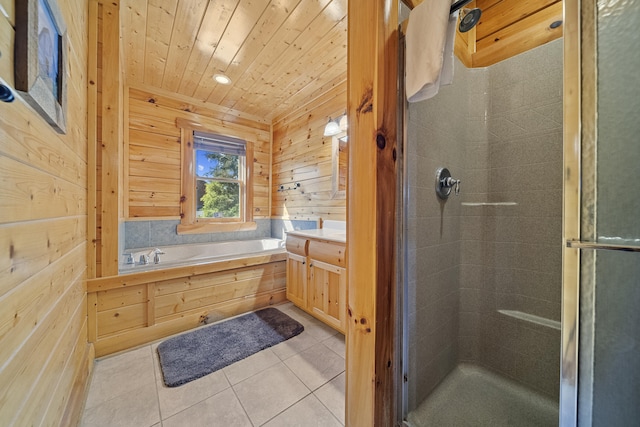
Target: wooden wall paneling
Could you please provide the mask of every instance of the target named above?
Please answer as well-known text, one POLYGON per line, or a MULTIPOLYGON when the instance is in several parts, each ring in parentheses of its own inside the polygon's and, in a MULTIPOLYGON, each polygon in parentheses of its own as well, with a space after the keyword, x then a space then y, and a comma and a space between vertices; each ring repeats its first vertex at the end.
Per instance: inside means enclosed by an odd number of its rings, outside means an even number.
MULTIPOLYGON (((123 190, 129 188, 130 188, 130 158, 129 154, 130 134, 130 128, 128 122, 130 116, 129 111, 129 104, 128 87, 124 87, 123 91, 122 108, 123 106, 122 117, 123 147, 120 153, 121 159, 121 165, 120 169, 122 180, 120 195, 124 194, 123 190)), ((129 198, 125 197, 121 197, 122 201, 122 215, 125 219, 129 217, 129 198)))
POLYGON ((272 202, 271 215, 279 217, 300 218, 328 217, 339 220, 346 219, 346 200, 331 200, 332 187, 331 182, 331 168, 332 150, 331 137, 324 137, 323 133, 329 116, 334 118, 346 112, 346 87, 341 85, 318 97, 315 101, 302 106, 297 110, 293 110, 273 126, 273 149, 271 194, 272 202), (280 184, 289 187, 300 181, 301 187, 295 190, 278 191, 280 184))
POLYGON ((155 270, 144 272, 91 279, 87 281, 87 292, 98 292, 106 290, 140 285, 148 283, 193 276, 203 274, 230 270, 243 267, 259 265, 286 260, 286 253, 279 253, 277 254, 258 255, 239 259, 235 259, 220 261, 210 264, 201 264, 155 270))
POLYGON ((67 294, 70 283, 77 281, 82 269, 81 263, 77 260, 82 258, 82 251, 84 247, 80 245, 56 262, 26 280, 11 293, 2 297, 0 301, 5 309, 0 312, 0 359, 6 363, 16 356, 23 347, 27 348, 23 354, 27 354, 37 343, 39 338, 46 334, 47 324, 42 324, 45 318, 52 322, 57 314, 56 310, 60 310, 68 301, 63 301, 63 297, 67 294), (38 323, 31 320, 38 319, 38 323))
POLYGON ((122 82, 120 76, 120 42, 119 37, 113 37, 120 31, 120 8, 118 3, 105 2, 102 6, 103 14, 102 21, 103 61, 102 76, 103 80, 102 103, 102 142, 101 147, 102 165, 102 183, 101 248, 101 273, 106 276, 118 274, 118 262, 120 258, 118 240, 119 236, 119 221, 122 204, 120 195, 121 183, 121 156, 122 126, 121 110, 122 102, 122 82))
POLYGON ((284 287, 281 291, 260 295, 250 298, 245 298, 210 307, 206 307, 191 313, 187 313, 149 327, 129 330, 100 340, 96 343, 96 358, 130 348, 194 328, 201 325, 204 316, 211 313, 214 319, 218 320, 260 308, 286 301, 286 297, 284 287))
POLYGON ((144 83, 158 87, 161 87, 166 63, 165 59, 169 50, 172 32, 166 29, 173 28, 178 4, 178 0, 148 0, 147 11, 147 20, 144 57, 145 62, 144 79, 144 83))
MULTIPOLYGON (((55 306, 44 316, 31 335, 20 345, 16 347, 1 347, 12 353, 11 358, 3 357, 3 368, 0 372, 0 377, 3 387, 0 391, 0 400, 4 403, 0 407, 0 420, 6 420, 9 425, 23 417, 29 419, 29 414, 25 414, 18 411, 23 402, 46 404, 51 400, 50 393, 54 390, 46 377, 61 373, 55 365, 61 360, 65 360, 77 338, 83 323, 82 315, 87 313, 82 282, 83 269, 74 279, 68 286, 63 294, 56 302, 55 306), (36 390, 44 390, 48 395, 34 396, 36 390)), ((39 420, 32 420, 30 424, 39 424, 39 420)))
POLYGON ((14 59, 14 48, 13 50, 15 35, 14 24, 1 13, 0 14, 0 51, 2 54, 0 57, 0 76, 6 83, 12 87, 14 86, 14 73, 13 69, 14 59))
POLYGON ((0 228, 0 241, 9 243, 0 259, 0 297, 8 293, 36 273, 45 269, 79 246, 84 243, 83 234, 86 229, 86 221, 84 216, 59 217, 48 221, 14 223, 0 228))
POLYGON ((553 4, 562 0, 502 0, 489 6, 484 4, 483 14, 476 27, 476 36, 478 41, 490 36, 498 31, 540 11, 553 4))
POLYGON ((98 300, 96 292, 87 292, 87 306, 88 310, 87 319, 87 336, 88 342, 94 344, 97 340, 97 310, 98 300))
POLYGON ((184 96, 175 97, 163 90, 149 91, 146 87, 129 87, 128 112, 129 139, 126 196, 129 206, 129 218, 135 217, 146 218, 179 217, 180 211, 182 158, 180 130, 175 121, 198 122, 207 130, 246 139, 253 147, 253 153, 247 157, 253 159, 253 188, 248 191, 249 201, 255 216, 264 218, 269 216, 268 207, 269 181, 268 170, 270 139, 269 126, 251 116, 241 113, 235 117, 235 111, 193 100, 184 96))
POLYGON ((3 179, 0 183, 0 193, 3 197, 3 208, 0 212, 0 223, 12 222, 16 220, 15 212, 21 212, 21 219, 25 221, 30 220, 44 219, 54 216, 81 215, 86 214, 86 189, 83 184, 78 184, 70 182, 8 157, 2 156, 0 160, 0 168, 3 172, 3 179))
POLYGON ((137 304, 147 303, 147 297, 144 286, 137 286, 135 287, 119 288, 102 291, 95 293, 97 298, 97 310, 100 312, 137 304))
POLYGON ((98 341, 103 337, 131 329, 145 327, 147 322, 146 307, 147 303, 141 303, 103 311, 98 311, 97 316, 98 341))
POLYGON ((218 319, 284 301, 286 284, 285 253, 276 255, 260 256, 242 260, 230 260, 207 265, 181 267, 169 270, 144 272, 137 274, 89 280, 88 291, 89 299, 96 298, 93 315, 89 304, 89 322, 96 322, 98 330, 95 346, 97 354, 101 355, 128 348, 184 330, 198 326, 209 313, 213 318, 218 319))
POLYGON ((214 278, 221 283, 240 281, 275 275, 282 274, 284 270, 283 264, 278 262, 271 263, 254 266, 234 268, 234 269, 210 273, 205 273, 194 276, 184 276, 172 279, 158 281, 156 285, 155 292, 156 297, 160 297, 174 293, 184 292, 199 289, 210 286, 214 278))
POLYGON ((563 18, 563 3, 559 1, 550 6, 511 25, 494 33, 490 36, 478 41, 476 45, 477 50, 473 57, 473 67, 484 67, 546 43, 562 36, 563 26, 552 29, 548 26, 553 22, 563 18))
POLYGON ((41 425, 44 427, 53 427, 59 425, 72 425, 76 424, 82 414, 84 408, 87 395, 85 386, 88 382, 93 370, 93 363, 95 356, 93 346, 86 341, 86 322, 85 327, 80 331, 73 354, 66 366, 62 379, 53 395, 54 396, 41 425), (69 398, 65 395, 64 390, 72 389, 69 398), (66 372, 75 369, 74 372, 66 372))
MULTIPOLYGON (((86 350, 86 305, 84 281, 86 274, 87 250, 87 77, 87 31, 88 3, 81 0, 58 2, 67 28, 69 41, 67 53, 68 66, 68 88, 67 134, 58 134, 18 95, 13 103, 0 103, 0 175, 2 179, 0 186, 1 218, 0 239, 4 244, 3 255, 0 259, 0 380, 0 425, 65 425, 64 419, 78 420, 79 410, 70 407, 70 402, 85 394, 86 386, 86 370, 93 354, 86 350)), ((5 83, 13 84, 15 5, 14 0, 0 0, 0 4, 9 17, 0 11, 0 75, 5 83)))
POLYGON ((141 84, 137 84, 129 88, 129 96, 133 99, 149 102, 172 110, 180 110, 216 119, 266 131, 270 130, 271 122, 263 117, 248 114, 244 112, 221 106, 177 93, 170 92, 163 89, 141 84))
POLYGON ((146 37, 147 11, 147 1, 121 1, 121 33, 127 33, 126 42, 123 43, 123 48, 124 58, 128 58, 124 64, 126 68, 123 74, 127 84, 140 82, 141 84, 144 79, 144 57, 146 37))
POLYGON ((149 327, 155 325, 156 314, 156 310, 155 308, 156 304, 155 289, 155 283, 148 283, 145 290, 146 306, 146 326, 149 327))
POLYGON ((8 21, 11 25, 11 26, 15 26, 15 7, 14 0, 0 0, 0 7, 2 11, 0 11, 0 16, 5 16, 8 21))
MULTIPOLYGON (((195 41, 195 48, 192 49, 179 85, 177 92, 191 96, 195 91, 203 76, 204 72, 212 58, 216 49, 220 44, 220 40, 234 11, 236 10, 239 0, 223 0, 225 1, 210 2, 206 10, 197 34, 195 41)), ((213 74, 208 77, 212 78, 213 74)))
MULTIPOLYGON (((63 326, 64 330, 52 351, 44 355, 43 368, 38 379, 39 385, 32 388, 28 401, 16 413, 14 420, 21 423, 30 420, 32 425, 37 424, 44 419, 49 405, 44 405, 40 402, 49 400, 49 404, 54 404, 62 397, 66 400, 69 395, 69 389, 65 389, 63 396, 52 397, 50 390, 57 390, 60 381, 67 382, 67 388, 73 383, 72 375, 75 371, 75 365, 72 370, 68 367, 77 357, 76 353, 84 354, 84 344, 79 348, 78 341, 86 342, 86 304, 81 303, 85 301, 83 292, 82 301, 77 306, 75 312, 69 313, 68 320, 63 326)), ((57 419, 61 418, 63 412, 59 412, 55 414, 57 419)), ((64 407, 59 408, 64 412, 64 407)))
POLYGON ((93 278, 97 277, 96 267, 97 263, 97 231, 98 225, 97 220, 98 206, 97 202, 98 192, 97 174, 98 162, 97 156, 98 146, 98 78, 100 73, 98 69, 98 59, 100 55, 98 49, 98 3, 94 1, 88 1, 88 33, 87 37, 88 43, 87 68, 87 278, 93 278))
POLYGON ((397 108, 398 0, 374 1, 349 1, 349 51, 348 82, 349 140, 349 145, 348 230, 349 253, 348 260, 348 303, 346 415, 346 424, 351 426, 394 425, 395 415, 394 374, 397 362, 394 358, 395 294, 394 254, 395 234, 395 217, 397 108))
POLYGON ((162 296, 156 296, 155 300, 156 308, 156 315, 158 318, 186 311, 206 305, 210 305, 238 298, 242 298, 284 287, 284 272, 278 276, 273 274, 244 279, 245 280, 230 282, 225 282, 216 277, 216 282, 209 282, 209 286, 187 291, 173 293, 162 296))

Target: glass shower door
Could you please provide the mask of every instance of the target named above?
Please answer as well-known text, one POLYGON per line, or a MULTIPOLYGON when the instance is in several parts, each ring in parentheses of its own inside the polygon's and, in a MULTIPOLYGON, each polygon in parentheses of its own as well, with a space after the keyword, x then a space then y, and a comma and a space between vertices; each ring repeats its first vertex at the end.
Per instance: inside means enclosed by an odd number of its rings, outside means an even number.
POLYGON ((637 425, 640 415, 640 365, 638 355, 640 348, 640 163, 640 87, 637 76, 640 65, 640 53, 620 41, 631 36, 636 44, 640 39, 637 29, 640 24, 640 1, 603 0, 596 3, 592 29, 586 19, 581 33, 587 49, 583 51, 582 123, 580 238, 566 243, 580 252, 580 294, 577 423, 588 426, 637 425))

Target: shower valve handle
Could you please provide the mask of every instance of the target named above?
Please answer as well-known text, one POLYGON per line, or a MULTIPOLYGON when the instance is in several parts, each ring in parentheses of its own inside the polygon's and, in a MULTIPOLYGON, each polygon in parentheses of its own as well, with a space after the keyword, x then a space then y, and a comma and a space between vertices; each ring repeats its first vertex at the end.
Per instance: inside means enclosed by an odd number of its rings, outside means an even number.
POLYGON ((449 187, 447 188, 455 187, 454 190, 456 195, 459 195, 461 181, 455 179, 451 177, 445 177, 447 178, 443 178, 442 183, 444 187, 449 187))
POLYGON ((446 168, 439 168, 436 170, 436 174, 435 187, 436 193, 440 199, 446 200, 449 196, 453 188, 456 195, 459 195, 461 182, 462 181, 452 178, 450 171, 446 168))

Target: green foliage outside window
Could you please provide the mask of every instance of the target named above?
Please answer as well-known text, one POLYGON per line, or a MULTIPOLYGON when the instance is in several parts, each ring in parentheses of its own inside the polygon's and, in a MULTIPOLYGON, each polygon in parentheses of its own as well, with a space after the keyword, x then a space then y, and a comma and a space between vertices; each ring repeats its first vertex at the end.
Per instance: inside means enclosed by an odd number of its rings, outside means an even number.
POLYGON ((198 172, 197 193, 199 198, 198 209, 198 217, 215 218, 240 218, 240 187, 241 183, 239 173, 241 157, 237 155, 196 150, 197 166, 199 170, 205 164, 210 168, 207 172, 202 171, 198 172))

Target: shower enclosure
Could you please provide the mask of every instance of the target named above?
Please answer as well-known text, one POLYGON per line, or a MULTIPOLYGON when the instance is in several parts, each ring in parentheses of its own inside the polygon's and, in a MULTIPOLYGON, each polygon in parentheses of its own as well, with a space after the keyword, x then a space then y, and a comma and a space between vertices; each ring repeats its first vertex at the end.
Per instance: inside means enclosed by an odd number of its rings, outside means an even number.
POLYGON ((403 418, 409 426, 486 425, 558 425, 562 259, 562 129, 563 117, 562 88, 562 40, 557 40, 487 68, 469 69, 456 60, 453 85, 442 87, 434 98, 407 106, 406 116, 403 247, 405 255, 403 294, 403 418), (460 180, 459 195, 452 191, 447 200, 436 196, 436 172, 440 168, 447 168, 455 180, 460 180))

